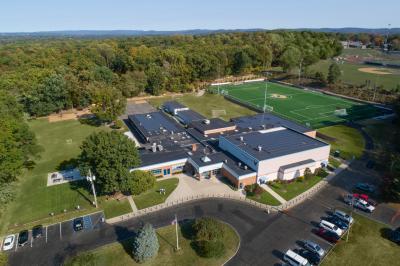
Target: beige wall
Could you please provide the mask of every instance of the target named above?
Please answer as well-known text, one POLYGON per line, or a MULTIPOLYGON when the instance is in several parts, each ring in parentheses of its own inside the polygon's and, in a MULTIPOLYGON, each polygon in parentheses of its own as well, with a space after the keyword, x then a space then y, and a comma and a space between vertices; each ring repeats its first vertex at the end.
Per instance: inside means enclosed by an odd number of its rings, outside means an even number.
POLYGON ((313 131, 305 132, 304 134, 310 137, 315 138, 316 138, 316 132, 314 129, 313 131))
POLYGON ((208 135, 208 134, 212 134, 219 133, 227 131, 232 131, 236 129, 236 126, 232 126, 232 127, 221 128, 209 130, 204 131, 203 134, 208 135))

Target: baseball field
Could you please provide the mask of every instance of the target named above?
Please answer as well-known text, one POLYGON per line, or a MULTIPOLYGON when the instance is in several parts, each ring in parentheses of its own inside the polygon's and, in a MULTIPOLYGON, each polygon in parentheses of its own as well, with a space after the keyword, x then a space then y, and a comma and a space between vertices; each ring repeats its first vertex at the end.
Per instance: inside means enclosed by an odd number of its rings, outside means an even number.
POLYGON ((232 84, 220 86, 214 86, 210 89, 217 93, 225 95, 230 98, 245 105, 250 106, 259 110, 264 110, 264 100, 266 100, 266 106, 265 110, 307 126, 318 128, 345 122, 369 118, 385 114, 387 110, 381 108, 370 104, 361 103, 341 98, 328 95, 314 91, 301 89, 276 83, 260 81, 262 82, 253 82, 237 84, 232 84))

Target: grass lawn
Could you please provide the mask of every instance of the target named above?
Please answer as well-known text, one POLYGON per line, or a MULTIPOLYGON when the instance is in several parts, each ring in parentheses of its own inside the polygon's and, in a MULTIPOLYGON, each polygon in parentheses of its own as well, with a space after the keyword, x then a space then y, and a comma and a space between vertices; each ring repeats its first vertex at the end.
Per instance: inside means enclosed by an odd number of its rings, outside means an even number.
POLYGON ((195 95, 191 94, 186 94, 182 96, 172 98, 172 97, 153 98, 149 100, 149 103, 156 107, 161 106, 163 102, 171 100, 175 100, 184 104, 193 110, 209 118, 213 118, 213 110, 225 110, 225 114, 219 117, 225 120, 229 120, 230 118, 248 115, 255 114, 255 112, 249 109, 233 103, 227 100, 222 96, 214 94, 210 94, 206 93, 205 95, 199 97, 195 95))
POLYGON ((359 215, 353 215, 356 221, 350 232, 349 241, 347 244, 344 240, 334 247, 333 251, 327 256, 322 265, 326 266, 335 265, 369 266, 382 265, 399 265, 400 257, 399 247, 381 235, 386 235, 387 230, 387 226, 371 220, 359 215))
MULTIPOLYGON (((18 191, 15 199, 10 205, 1 220, 1 226, 2 230, 9 229, 22 224, 39 220, 46 218, 45 222, 56 221, 58 217, 49 218, 49 213, 52 212, 63 217, 69 217, 68 212, 72 212, 77 205, 81 205, 81 212, 95 211, 91 206, 92 197, 89 193, 89 190, 86 183, 83 188, 78 182, 47 187, 47 174, 56 170, 60 163, 75 158, 79 153, 79 147, 82 141, 90 134, 97 131, 103 130, 105 128, 79 124, 79 122, 74 120, 50 123, 45 119, 39 119, 29 122, 30 129, 35 132, 39 143, 44 149, 36 166, 33 170, 27 171, 19 178, 18 191), (68 211, 66 215, 62 213, 64 209, 68 211)), ((76 215, 76 213, 70 213, 76 215)))
POLYGON ((331 156, 329 158, 329 164, 335 168, 338 168, 341 164, 341 162, 340 161, 336 159, 331 156))
MULTIPOLYGON (((350 83, 356 85, 360 85, 365 84, 366 80, 371 80, 372 84, 382 85, 386 89, 390 90, 396 88, 397 85, 400 85, 400 70, 384 68, 389 70, 393 74, 388 74, 382 75, 363 72, 359 71, 360 68, 367 68, 371 67, 373 68, 382 69, 378 66, 376 66, 361 64, 355 64, 346 62, 343 64, 338 64, 342 72, 341 80, 347 83, 350 83)), ((329 68, 333 61, 331 60, 323 60, 310 67, 310 72, 322 71, 326 76, 329 68)), ((371 90, 371 96, 372 94, 372 88, 371 90)))
POLYGON ((126 198, 121 200, 111 199, 100 198, 99 201, 99 205, 104 211, 105 217, 108 219, 113 217, 120 216, 120 215, 132 212, 132 209, 129 202, 126 198))
POLYGON ((157 231, 160 247, 157 257, 154 258, 144 263, 136 263, 130 255, 132 243, 132 239, 125 240, 120 243, 115 243, 101 247, 91 252, 87 252, 79 255, 65 264, 70 266, 87 265, 105 266, 108 265, 120 266, 131 265, 142 265, 146 266, 153 265, 196 265, 212 266, 223 265, 235 252, 239 244, 239 238, 235 231, 229 226, 225 224, 224 233, 225 231, 223 242, 226 248, 225 254, 220 258, 203 258, 198 256, 191 246, 191 240, 190 236, 187 232, 186 226, 181 226, 178 232, 179 238, 180 250, 176 252, 175 249, 176 238, 175 233, 175 226, 169 226, 158 229, 157 231))
POLYGON ((269 193, 267 191, 263 190, 263 192, 259 195, 247 196, 247 198, 248 198, 255 201, 265 204, 273 206, 277 206, 281 204, 280 202, 269 193))
POLYGON ((322 180, 322 177, 317 176, 313 176, 313 177, 307 180, 305 179, 301 182, 297 180, 291 183, 285 184, 280 183, 276 182, 271 182, 273 183, 268 185, 277 193, 286 200, 289 200, 297 196, 305 191, 309 189, 322 180))
POLYGON ((178 178, 169 178, 171 179, 166 179, 161 181, 157 181, 154 187, 148 191, 145 192, 137 196, 133 196, 134 201, 138 209, 142 209, 163 203, 167 198, 175 189, 178 186, 179 180, 178 178), (159 193, 160 188, 164 188, 165 190, 165 195, 159 193))
POLYGON ((333 139, 331 140, 327 140, 331 145, 331 152, 334 152, 336 150, 340 150, 340 157, 344 159, 352 159, 353 155, 357 158, 361 157, 363 153, 365 146, 365 141, 361 133, 356 129, 343 125, 337 125, 333 126, 327 127, 319 129, 317 131, 333 139))

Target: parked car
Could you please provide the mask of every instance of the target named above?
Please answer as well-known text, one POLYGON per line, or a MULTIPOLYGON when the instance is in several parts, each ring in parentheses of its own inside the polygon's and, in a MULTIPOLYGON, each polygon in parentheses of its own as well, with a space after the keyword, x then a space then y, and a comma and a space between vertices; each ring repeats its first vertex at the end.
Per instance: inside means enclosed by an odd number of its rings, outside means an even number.
POLYGON ((358 200, 355 204, 354 206, 364 211, 371 213, 375 210, 375 207, 371 205, 367 202, 363 200, 358 200))
POLYGON ((4 251, 12 249, 14 247, 15 239, 15 235, 8 235, 4 240, 3 245, 3 249, 4 251))
POLYGON ((19 246, 23 246, 27 243, 29 238, 29 234, 28 230, 24 230, 20 232, 18 238, 18 244, 19 246))
POLYGON ((394 230, 392 230, 391 235, 390 233, 389 239, 395 243, 399 244, 400 246, 400 227, 394 230))
POLYGON ((349 194, 347 195, 345 195, 343 199, 345 203, 351 206, 355 203, 358 199, 353 196, 354 195, 349 194))
POLYGON ((325 218, 325 220, 335 225, 341 229, 343 230, 347 230, 349 225, 346 222, 335 216, 332 216, 325 218))
POLYGON ((308 262, 312 264, 313 265, 318 265, 320 263, 321 259, 321 257, 317 254, 308 250, 302 249, 298 250, 296 250, 296 254, 297 253, 304 258, 308 260, 308 262))
POLYGON ((303 246, 305 249, 315 253, 316 254, 320 257, 322 258, 325 254, 325 250, 322 248, 316 243, 310 240, 304 240, 303 242, 303 246))
POLYGON ((362 191, 370 193, 374 193, 375 191, 375 186, 372 185, 367 183, 357 183, 355 188, 362 191))
POLYGON ((343 234, 343 230, 339 228, 339 227, 332 223, 322 219, 319 225, 320 227, 337 234, 339 236, 341 236, 343 234))
POLYGON ((378 204, 374 201, 366 194, 353 193, 353 196, 358 199, 361 199, 367 201, 370 205, 375 206, 378 204))
POLYGON ((306 258, 304 258, 300 255, 290 249, 284 254, 283 259, 288 265, 297 266, 311 266, 311 265, 306 258))
POLYGON ((41 237, 43 234, 43 227, 42 225, 38 225, 32 228, 32 236, 34 239, 37 238, 41 237))
POLYGON ((81 231, 83 228, 84 223, 83 221, 83 217, 77 217, 79 218, 75 218, 73 221, 73 227, 74 231, 81 231))
POLYGON ((333 214, 333 216, 335 216, 344 221, 348 224, 352 224, 354 221, 354 220, 351 216, 344 212, 339 210, 335 210, 333 214))
POLYGON ((321 228, 316 231, 316 233, 317 235, 332 243, 336 243, 339 242, 340 238, 336 233, 329 231, 323 228, 321 228))

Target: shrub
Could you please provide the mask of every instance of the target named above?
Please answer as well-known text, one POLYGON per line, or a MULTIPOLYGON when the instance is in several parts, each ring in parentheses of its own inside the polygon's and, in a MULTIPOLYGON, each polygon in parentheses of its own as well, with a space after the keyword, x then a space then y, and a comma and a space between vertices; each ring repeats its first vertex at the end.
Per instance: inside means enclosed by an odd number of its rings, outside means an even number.
POLYGON ((263 193, 264 190, 262 188, 259 184, 251 184, 253 185, 249 185, 245 186, 246 195, 249 196, 259 195, 263 193))
POLYGON ((147 223, 140 229, 136 233, 133 243, 133 247, 132 251, 134 259, 139 263, 144 262, 149 259, 157 255, 159 248, 159 244, 155 229, 151 226, 153 225, 147 223))
POLYGON ((212 218, 207 217, 203 218, 197 219, 193 225, 193 229, 195 233, 195 239, 198 241, 214 241, 222 239, 224 235, 224 229, 222 223, 217 220, 212 218))
POLYGON ((313 177, 314 176, 310 168, 307 167, 304 171, 304 177, 305 179, 309 179, 313 177))
POLYGON ((156 181, 156 177, 152 174, 149 172, 137 170, 130 173, 130 178, 128 182, 128 188, 129 192, 133 195, 138 195, 154 187, 156 181))
POLYGON ((297 178, 296 181, 301 182, 303 182, 305 178, 304 176, 301 176, 297 178))
POLYGON ((122 121, 120 120, 116 120, 111 127, 114 129, 119 129, 123 127, 124 125, 122 121))
POLYGON ((317 176, 322 177, 326 177, 328 174, 325 169, 321 168, 316 168, 314 172, 314 175, 317 176))
POLYGON ((215 240, 217 241, 197 241, 195 245, 196 247, 196 251, 199 256, 207 258, 213 258, 211 257, 217 258, 222 256, 225 252, 225 247, 223 242, 219 240, 215 240))

